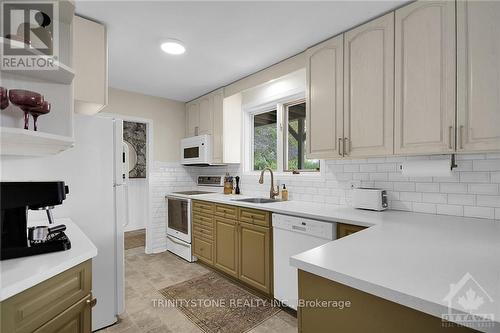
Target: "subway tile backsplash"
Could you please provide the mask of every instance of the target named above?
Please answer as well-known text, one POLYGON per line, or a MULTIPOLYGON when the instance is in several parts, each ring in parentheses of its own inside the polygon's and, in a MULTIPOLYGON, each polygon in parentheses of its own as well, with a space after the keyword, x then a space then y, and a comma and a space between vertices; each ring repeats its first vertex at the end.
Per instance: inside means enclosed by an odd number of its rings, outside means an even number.
MULTIPOLYGON (((290 199, 314 202, 346 205, 350 204, 351 186, 377 187, 388 190, 389 205, 390 209, 449 215, 500 219, 500 154, 477 154, 457 155, 458 168, 454 169, 452 177, 404 177, 399 170, 400 164, 407 160, 418 160, 448 158, 448 156, 424 156, 396 157, 325 161, 321 175, 304 174, 300 175, 279 175, 275 177, 279 183, 288 185, 290 199)), ((267 176, 264 186, 257 183, 258 176, 245 174, 242 178, 242 193, 249 195, 266 196, 269 190, 269 176, 267 176)))
MULTIPOLYGON (((375 158, 352 160, 338 160, 324 161, 321 174, 278 175, 274 178, 278 183, 287 185, 290 199, 310 202, 345 205, 350 205, 351 186, 378 187, 388 190, 389 209, 437 214, 495 219, 500 219, 500 154, 491 154, 477 154, 457 155, 457 167, 451 177, 444 178, 434 177, 404 177, 399 170, 400 164, 406 160, 416 160, 442 158, 445 156, 422 156, 375 158)), ((157 237, 153 251, 162 251, 166 245, 164 237, 166 228, 166 220, 167 210, 164 197, 168 192, 196 189, 196 177, 201 174, 219 175, 228 172, 232 175, 240 175, 242 194, 253 196, 269 196, 269 176, 266 172, 264 185, 258 184, 258 174, 242 174, 239 165, 204 168, 184 167, 177 163, 169 163, 155 162, 151 176, 153 198, 152 203, 153 237, 157 237)))

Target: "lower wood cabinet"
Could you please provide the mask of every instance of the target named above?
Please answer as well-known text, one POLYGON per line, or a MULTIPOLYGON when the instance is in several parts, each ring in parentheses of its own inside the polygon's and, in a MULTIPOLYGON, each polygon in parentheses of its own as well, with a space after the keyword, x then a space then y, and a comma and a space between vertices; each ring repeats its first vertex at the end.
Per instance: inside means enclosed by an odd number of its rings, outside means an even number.
POLYGON ((92 296, 89 295, 77 303, 53 319, 48 322, 38 329, 33 332, 37 333, 64 333, 91 332, 91 308, 89 305, 92 301, 92 296))
POLYGON ((244 208, 230 205, 216 204, 194 200, 193 205, 193 253, 200 261, 240 281, 256 290, 269 295, 273 294, 272 277, 272 243, 271 214, 266 211, 244 208))
POLYGON ((436 317, 396 303, 364 292, 304 271, 298 270, 299 297, 304 303, 299 304, 298 313, 299 332, 308 333, 322 332, 357 333, 361 332, 408 333, 471 333, 477 331, 464 327, 444 327, 441 318, 436 317), (316 301, 349 301, 351 306, 342 308, 324 307, 314 306, 316 301), (305 306, 310 302, 311 306, 305 306))
POLYGON ((206 264, 210 265, 214 264, 214 204, 212 203, 200 201, 193 201, 192 208, 193 206, 192 219, 192 249, 193 253, 198 259, 206 264))
POLYGON ((193 237, 193 252, 196 257, 200 260, 208 264, 213 265, 213 244, 212 242, 202 238, 198 237, 194 236, 196 237, 193 237))
POLYGON ((268 294, 272 294, 271 283, 271 271, 272 267, 270 259, 270 228, 242 222, 239 225, 239 267, 239 279, 244 282, 268 294))
POLYGON ((238 256, 239 252, 238 241, 238 221, 234 220, 217 217, 215 217, 215 257, 214 264, 216 268, 238 279, 238 256))
POLYGON ((0 303, 1 315, 1 332, 17 333, 38 332, 44 332, 51 333, 58 332, 87 333, 91 332, 91 308, 96 303, 91 294, 92 271, 91 260, 88 260, 30 288, 5 300, 0 303))
POLYGON ((347 236, 348 236, 359 231, 366 229, 366 227, 355 225, 341 223, 337 223, 337 239, 347 236))

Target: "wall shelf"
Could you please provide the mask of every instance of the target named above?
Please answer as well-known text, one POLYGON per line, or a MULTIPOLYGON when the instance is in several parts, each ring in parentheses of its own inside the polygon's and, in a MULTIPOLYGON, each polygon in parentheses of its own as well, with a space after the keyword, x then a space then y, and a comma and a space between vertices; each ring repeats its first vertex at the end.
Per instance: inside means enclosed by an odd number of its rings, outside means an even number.
MULTIPOLYGON (((54 70, 2 70, 1 73, 9 73, 22 76, 36 79, 49 82, 56 83, 67 84, 71 84, 74 78, 75 74, 74 70, 68 66, 58 61, 54 62, 54 70)), ((6 38, 0 37, 0 44, 4 45, 9 42, 17 44, 22 47, 24 43, 17 41, 7 40, 6 38)), ((38 51, 33 49, 31 50, 33 55, 42 56, 43 54, 38 51)))
POLYGON ((18 128, 0 127, 0 151, 1 155, 41 156, 52 155, 56 154, 74 146, 74 138, 42 132, 37 132, 18 128))

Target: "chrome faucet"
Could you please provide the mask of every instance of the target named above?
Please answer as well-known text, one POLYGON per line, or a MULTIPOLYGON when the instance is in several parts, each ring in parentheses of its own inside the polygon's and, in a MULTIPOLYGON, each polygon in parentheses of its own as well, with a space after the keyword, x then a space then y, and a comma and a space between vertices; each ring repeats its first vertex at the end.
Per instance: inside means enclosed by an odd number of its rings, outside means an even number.
POLYGON ((259 182, 261 184, 265 183, 264 182, 264 173, 266 170, 270 172, 271 178, 270 195, 270 199, 275 199, 275 197, 279 195, 279 185, 275 191, 274 182, 274 176, 273 172, 270 168, 266 168, 261 171, 259 182))

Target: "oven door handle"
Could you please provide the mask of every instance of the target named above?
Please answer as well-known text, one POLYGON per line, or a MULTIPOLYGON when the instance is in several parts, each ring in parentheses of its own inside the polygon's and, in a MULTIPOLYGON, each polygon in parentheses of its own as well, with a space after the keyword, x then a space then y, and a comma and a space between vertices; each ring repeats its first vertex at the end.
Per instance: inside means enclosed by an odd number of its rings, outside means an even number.
POLYGON ((185 247, 189 247, 189 245, 182 242, 168 235, 167 234, 167 238, 173 242, 179 245, 181 245, 185 247))

